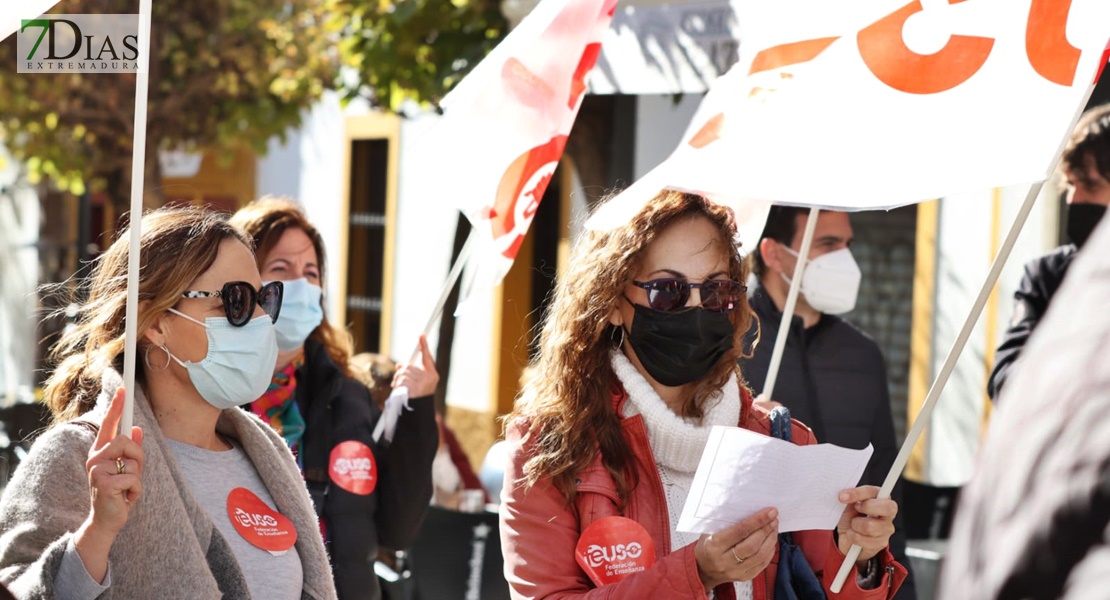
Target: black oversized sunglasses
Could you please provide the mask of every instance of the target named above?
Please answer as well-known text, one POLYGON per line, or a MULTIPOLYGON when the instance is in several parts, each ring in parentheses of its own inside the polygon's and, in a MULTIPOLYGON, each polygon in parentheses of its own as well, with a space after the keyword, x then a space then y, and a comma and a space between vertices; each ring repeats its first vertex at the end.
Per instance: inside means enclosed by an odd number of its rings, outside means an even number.
POLYGON ((643 289, 647 292, 649 308, 661 312, 676 312, 685 309, 693 288, 699 288, 701 297, 701 307, 712 312, 729 312, 739 306, 748 286, 732 280, 710 280, 700 283, 691 283, 685 280, 673 278, 664 278, 643 282, 633 281, 634 285, 643 289))
POLYGON ((281 307, 283 295, 283 283, 279 281, 274 281, 264 285, 258 290, 246 281, 235 281, 224 284, 220 290, 214 291, 186 291, 182 294, 182 298, 221 298, 226 316, 232 326, 240 327, 246 325, 252 318, 255 304, 260 306, 271 318, 273 322, 277 321, 281 307))

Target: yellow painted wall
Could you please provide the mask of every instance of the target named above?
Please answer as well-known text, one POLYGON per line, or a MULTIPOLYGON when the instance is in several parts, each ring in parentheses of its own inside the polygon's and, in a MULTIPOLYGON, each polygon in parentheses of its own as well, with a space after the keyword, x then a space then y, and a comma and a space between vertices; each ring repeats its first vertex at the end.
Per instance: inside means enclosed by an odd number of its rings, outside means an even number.
POLYGON ((531 266, 534 244, 533 233, 530 229, 511 269, 494 295, 495 325, 492 337, 493 367, 491 374, 496 395, 490 408, 494 417, 511 411, 519 386, 521 374, 528 361, 528 334, 534 322, 531 314, 533 272, 531 266))
POLYGON ((188 200, 195 204, 203 204, 206 198, 232 199, 232 205, 217 204, 218 209, 235 210, 252 201, 256 198, 257 157, 251 149, 243 147, 231 151, 229 157, 224 157, 217 151, 208 151, 204 153, 200 168, 195 176, 186 178, 163 178, 161 192, 166 200, 188 200))
MULTIPOLYGON (((907 432, 911 427, 924 403, 932 377, 934 303, 936 286, 936 264, 939 209, 939 200, 918 204, 915 261, 908 404, 907 411, 907 432)), ((923 483, 927 469, 927 448, 929 431, 927 427, 916 444, 907 464, 905 478, 923 483)))

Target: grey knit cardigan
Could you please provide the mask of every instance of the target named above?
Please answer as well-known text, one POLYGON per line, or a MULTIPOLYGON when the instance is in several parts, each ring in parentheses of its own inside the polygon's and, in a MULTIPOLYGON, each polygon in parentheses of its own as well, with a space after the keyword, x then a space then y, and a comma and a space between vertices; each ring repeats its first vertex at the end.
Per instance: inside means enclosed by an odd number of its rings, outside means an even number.
MULTIPOLYGON (((143 491, 110 552, 111 586, 100 599, 156 598, 160 600, 197 600, 250 597, 244 578, 230 547, 188 488, 155 419, 148 400, 137 387, 135 395, 134 423, 144 430, 145 467, 142 475, 143 491)), ((70 423, 52 427, 37 439, 0 500, 0 579, 18 598, 55 599, 54 580, 67 543, 89 514, 90 502, 85 462, 96 436, 90 428, 70 423)), ((293 521, 298 534, 295 547, 304 568, 302 600, 330 600, 337 596, 314 509, 294 459, 281 437, 258 418, 238 408, 221 412, 216 431, 239 442, 254 465, 273 498, 278 511, 293 521)), ((95 408, 77 420, 99 424, 115 391, 123 382, 117 372, 107 372, 95 408)))

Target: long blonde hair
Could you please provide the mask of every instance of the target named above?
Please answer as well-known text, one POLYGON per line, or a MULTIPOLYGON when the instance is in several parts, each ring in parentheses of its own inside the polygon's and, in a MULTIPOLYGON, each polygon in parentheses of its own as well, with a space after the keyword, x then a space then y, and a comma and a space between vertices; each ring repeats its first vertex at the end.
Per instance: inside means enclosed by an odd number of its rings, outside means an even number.
MULTIPOLYGON (((77 325, 62 335, 51 351, 50 359, 57 366, 45 385, 44 399, 54 416, 55 424, 71 420, 92 409, 100 390, 102 374, 109 368, 122 372, 123 362, 129 245, 129 231, 124 231, 97 260, 90 275, 82 284, 85 301, 79 306, 77 325)), ((227 223, 227 215, 191 207, 160 208, 143 216, 140 251, 138 332, 140 336, 136 364, 136 380, 145 382, 144 357, 149 343, 141 336, 158 315, 177 304, 190 283, 210 268, 216 259, 221 241, 234 238, 250 248, 250 241, 227 223)))
MULTIPOLYGON (((255 201, 237 211, 230 219, 230 223, 252 238, 255 246, 256 263, 261 272, 267 256, 287 229, 301 229, 312 241, 317 258, 321 287, 326 290, 326 256, 323 238, 307 217, 300 206, 288 198, 267 196, 255 201)), ((325 311, 321 324, 308 336, 322 344, 332 361, 349 377, 354 376, 349 364, 353 349, 353 342, 350 334, 344 329, 334 326, 329 322, 325 311)), ((321 296, 321 304, 325 303, 327 299, 321 296)))
MULTIPOLYGON (((578 241, 565 273, 560 274, 553 301, 540 335, 540 351, 530 368, 530 375, 512 413, 505 418, 506 427, 515 419, 528 419, 536 450, 523 467, 526 486, 548 476, 570 504, 575 496, 575 474, 590 464, 597 451, 616 484, 623 503, 636 482, 631 455, 622 437, 619 416, 614 411, 610 395, 620 386, 608 358, 617 329, 609 323, 610 314, 633 278, 645 249, 668 227, 691 218, 704 217, 716 227, 728 256, 728 276, 743 283, 748 273, 738 249, 737 228, 731 211, 696 195, 667 191, 657 196, 627 224, 607 232, 589 231, 578 241)), ((737 360, 742 354, 742 338, 751 324, 751 312, 746 297, 739 308, 729 314, 734 328, 733 348, 725 354, 711 371, 696 386, 682 410, 683 416, 701 417, 705 399, 738 372, 737 360)))

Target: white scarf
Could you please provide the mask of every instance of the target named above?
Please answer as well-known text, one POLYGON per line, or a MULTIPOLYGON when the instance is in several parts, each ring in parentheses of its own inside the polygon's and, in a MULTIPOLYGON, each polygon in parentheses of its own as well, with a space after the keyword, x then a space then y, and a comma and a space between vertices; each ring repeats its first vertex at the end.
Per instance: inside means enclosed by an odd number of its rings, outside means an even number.
POLYGON ((739 388, 735 374, 731 376, 722 388, 707 401, 707 407, 701 420, 680 417, 663 401, 647 381, 619 350, 611 352, 611 363, 615 373, 628 395, 628 401, 622 410, 624 418, 640 414, 644 421, 655 460, 660 465, 679 472, 692 473, 696 470, 713 425, 736 427, 739 421, 741 405, 739 388))
MULTIPOLYGON (((707 402, 707 409, 700 420, 680 417, 664 402, 641 374, 619 350, 611 351, 611 363, 629 398, 622 408, 623 416, 627 418, 638 414, 642 416, 665 495, 671 532, 671 552, 698 540, 699 534, 677 532, 678 517, 712 428, 717 425, 735 427, 739 423, 741 406, 740 393, 735 373, 707 402)), ((734 582, 737 600, 751 600, 753 596, 752 582, 734 582)), ((708 597, 715 598, 711 591, 708 597)))

